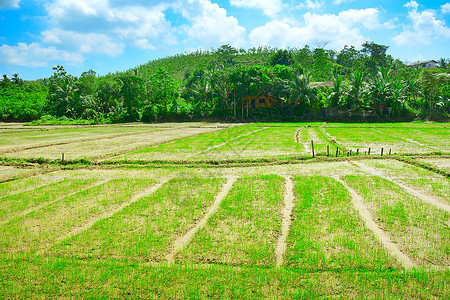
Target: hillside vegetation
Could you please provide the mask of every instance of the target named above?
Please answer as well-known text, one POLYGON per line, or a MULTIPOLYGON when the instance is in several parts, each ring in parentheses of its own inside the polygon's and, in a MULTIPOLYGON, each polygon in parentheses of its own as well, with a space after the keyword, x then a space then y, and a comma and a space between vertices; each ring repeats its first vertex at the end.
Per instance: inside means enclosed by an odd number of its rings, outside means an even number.
POLYGON ((448 119, 450 112, 450 77, 447 67, 448 60, 441 59, 440 69, 428 70, 409 67, 386 53, 389 47, 366 41, 360 50, 347 46, 339 52, 318 47, 313 49, 307 46, 293 49, 279 49, 264 47, 238 50, 226 44, 217 49, 187 53, 155 60, 123 72, 99 76, 92 70, 83 73, 78 77, 68 74, 62 65, 54 67, 54 76, 29 83, 21 80, 17 74, 10 80, 5 74, 0 83, 0 121, 27 121, 41 119, 35 123, 68 122, 97 123, 142 121, 149 122, 170 120, 179 121, 212 119, 223 120, 300 120, 304 119, 347 120, 354 118, 364 120, 368 115, 371 121, 427 119, 448 119), (243 100, 245 96, 262 96, 274 98, 273 107, 253 108, 243 100))

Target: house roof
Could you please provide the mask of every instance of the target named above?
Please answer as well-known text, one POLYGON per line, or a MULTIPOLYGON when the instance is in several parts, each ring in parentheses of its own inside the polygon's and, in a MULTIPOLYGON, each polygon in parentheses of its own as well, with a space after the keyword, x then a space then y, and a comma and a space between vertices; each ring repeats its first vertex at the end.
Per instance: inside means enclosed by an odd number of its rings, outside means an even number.
POLYGON ((433 62, 433 63, 437 64, 438 62, 434 60, 428 60, 426 61, 422 61, 418 62, 420 61, 410 64, 409 66, 421 65, 426 64, 433 62))
POLYGON ((323 86, 334 87, 334 82, 311 82, 310 85, 315 86, 323 86))

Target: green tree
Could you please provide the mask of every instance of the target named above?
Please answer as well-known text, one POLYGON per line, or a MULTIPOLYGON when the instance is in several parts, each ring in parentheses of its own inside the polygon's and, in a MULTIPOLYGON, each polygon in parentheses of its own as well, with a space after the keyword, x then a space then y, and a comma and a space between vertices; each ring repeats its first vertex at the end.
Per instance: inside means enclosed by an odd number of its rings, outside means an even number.
POLYGON ((271 66, 282 65, 289 66, 294 64, 294 60, 290 51, 286 50, 281 50, 281 49, 277 51, 277 52, 270 56, 269 61, 268 61, 271 66))
POLYGON ((76 83, 76 78, 65 71, 64 67, 59 65, 53 68, 55 72, 49 79, 49 90, 47 98, 48 102, 47 110, 52 114, 58 116, 65 116, 73 118, 77 118, 82 113, 82 107, 80 101, 77 84, 76 83))

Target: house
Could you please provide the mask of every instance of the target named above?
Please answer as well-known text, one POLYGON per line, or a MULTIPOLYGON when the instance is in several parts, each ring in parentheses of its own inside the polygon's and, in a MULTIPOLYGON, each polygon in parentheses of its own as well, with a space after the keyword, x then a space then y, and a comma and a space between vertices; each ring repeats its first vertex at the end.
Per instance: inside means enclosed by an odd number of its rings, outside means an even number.
POLYGON ((273 97, 262 94, 263 95, 255 96, 249 95, 244 97, 243 99, 243 103, 245 108, 269 108, 274 106, 275 102, 274 98, 273 97))
POLYGON ((437 61, 433 60, 427 60, 429 61, 416 62, 407 66, 411 67, 416 67, 430 69, 438 68, 437 61))
MULTIPOLYGON (((257 96, 253 95, 248 95, 243 97, 243 107, 246 108, 270 108, 275 106, 279 107, 281 106, 285 106, 285 104, 284 99, 276 99, 271 96, 263 95, 265 94, 261 94, 257 96)), ((312 82, 311 81, 310 86, 315 87, 327 86, 328 87, 334 87, 334 82, 312 82)))

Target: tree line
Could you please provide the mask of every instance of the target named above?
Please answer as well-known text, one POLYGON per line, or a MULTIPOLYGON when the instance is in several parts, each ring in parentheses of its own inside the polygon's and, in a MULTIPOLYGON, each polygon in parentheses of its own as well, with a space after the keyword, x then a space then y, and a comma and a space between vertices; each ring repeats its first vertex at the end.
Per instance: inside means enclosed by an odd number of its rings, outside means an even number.
POLYGON ((368 112, 376 115, 379 120, 422 119, 447 119, 450 114, 450 82, 449 59, 440 59, 440 68, 432 70, 409 67, 386 53, 388 46, 366 41, 360 50, 346 46, 340 51, 328 50, 323 47, 284 49, 261 47, 245 50, 226 45, 207 51, 197 51, 156 60, 127 71, 101 76, 91 69, 77 77, 67 73, 63 66, 55 66, 52 77, 33 81, 24 81, 16 74, 10 79, 5 74, 0 82, 0 120, 5 121, 56 120, 86 120, 91 123, 178 121, 212 119, 245 120, 264 115, 266 119, 288 120, 310 118, 323 118, 323 112, 331 110, 337 111, 368 112), (277 101, 273 108, 252 108, 244 102, 245 96, 269 96, 277 101))

